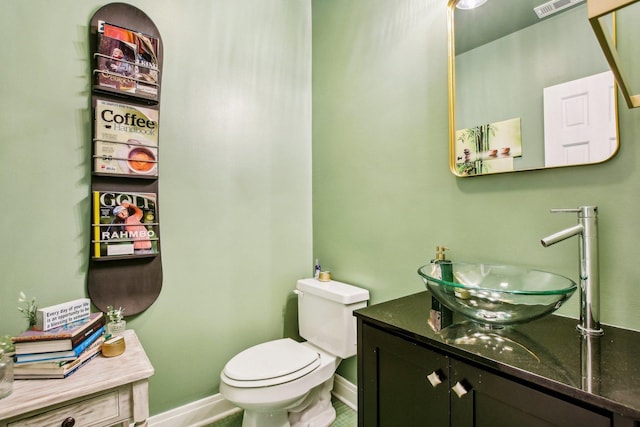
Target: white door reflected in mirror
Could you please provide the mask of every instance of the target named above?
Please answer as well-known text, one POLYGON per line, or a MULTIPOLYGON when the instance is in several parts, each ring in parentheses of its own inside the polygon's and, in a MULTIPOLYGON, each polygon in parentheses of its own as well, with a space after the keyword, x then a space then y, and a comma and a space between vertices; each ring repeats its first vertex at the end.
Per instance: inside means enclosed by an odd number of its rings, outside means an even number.
POLYGON ((544 119, 545 167, 565 166, 575 164, 598 163, 610 158, 615 152, 617 148, 615 113, 615 92, 613 74, 609 71, 544 88, 544 119))

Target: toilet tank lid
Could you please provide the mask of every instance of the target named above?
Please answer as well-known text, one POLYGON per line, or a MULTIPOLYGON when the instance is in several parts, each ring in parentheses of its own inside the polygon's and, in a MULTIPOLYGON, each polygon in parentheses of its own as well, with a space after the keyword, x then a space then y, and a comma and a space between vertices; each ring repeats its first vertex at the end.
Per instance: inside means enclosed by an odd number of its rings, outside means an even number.
POLYGON ((323 298, 345 304, 351 304, 369 300, 369 291, 365 289, 333 280, 325 282, 312 278, 298 280, 297 285, 298 290, 319 296, 323 298))

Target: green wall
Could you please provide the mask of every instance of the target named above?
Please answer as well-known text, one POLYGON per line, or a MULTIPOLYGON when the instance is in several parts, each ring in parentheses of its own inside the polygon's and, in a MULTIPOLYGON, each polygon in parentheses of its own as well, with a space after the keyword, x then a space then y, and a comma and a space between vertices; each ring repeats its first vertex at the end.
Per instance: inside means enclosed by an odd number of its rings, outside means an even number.
MULTIPOLYGON (((337 279, 369 288, 374 303, 424 290, 416 269, 434 257, 436 244, 449 247, 451 260, 525 264, 577 278, 577 239, 567 241, 543 249, 539 239, 577 222, 575 215, 549 214, 549 208, 597 205, 599 210, 602 321, 640 330, 640 287, 636 282, 640 273, 639 252, 640 228, 637 224, 640 208, 640 111, 620 107, 620 152, 611 161, 598 165, 467 178, 455 178, 448 169, 447 53, 446 2, 439 0, 314 0, 313 5, 313 217, 314 254, 337 279)), ((561 311, 565 316, 578 316, 578 299, 575 295, 561 311)), ((355 364, 352 359, 341 367, 341 374, 355 381, 355 364)))
MULTIPOLYGON (((218 392, 220 371, 228 359, 247 346, 282 336, 292 323, 284 319, 296 279, 312 274, 311 174, 311 2, 290 0, 143 0, 129 2, 143 10, 155 22, 163 38, 165 56, 160 121, 160 170, 159 193, 164 277, 162 295, 144 314, 128 319, 128 326, 136 330, 157 372, 150 382, 151 413, 155 414, 218 392)), ((0 57, 4 58, 0 73, 0 192, 5 212, 0 217, 0 335, 18 333, 27 325, 16 309, 20 290, 37 297, 41 307, 85 296, 89 246, 91 113, 90 102, 88 23, 95 10, 108 2, 89 0, 0 0, 0 57)))

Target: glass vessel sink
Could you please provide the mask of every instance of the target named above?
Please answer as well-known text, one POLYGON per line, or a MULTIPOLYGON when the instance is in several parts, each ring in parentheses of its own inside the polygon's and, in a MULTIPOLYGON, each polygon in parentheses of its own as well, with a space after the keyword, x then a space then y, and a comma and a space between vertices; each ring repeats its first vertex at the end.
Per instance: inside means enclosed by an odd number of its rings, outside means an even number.
POLYGON ((577 284, 569 278, 549 272, 516 266, 452 262, 448 266, 434 263, 420 267, 418 271, 432 295, 448 308, 480 323, 491 326, 501 326, 527 322, 544 316, 558 309, 577 290, 577 284))

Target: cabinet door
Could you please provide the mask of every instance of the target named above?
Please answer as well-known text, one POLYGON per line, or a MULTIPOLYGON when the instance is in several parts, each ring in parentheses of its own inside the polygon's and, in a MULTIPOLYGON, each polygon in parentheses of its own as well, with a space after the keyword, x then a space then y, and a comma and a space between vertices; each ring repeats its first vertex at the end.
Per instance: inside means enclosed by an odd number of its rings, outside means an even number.
POLYGON ((555 426, 570 427, 581 426, 598 427, 611 426, 611 419, 609 415, 599 413, 531 388, 519 383, 452 359, 451 364, 451 385, 457 389, 451 392, 451 427, 506 427, 510 426, 527 427, 555 426))
POLYGON ((447 426, 449 422, 448 361, 445 356, 365 324, 359 323, 360 339, 358 353, 359 427, 436 426, 447 426))

